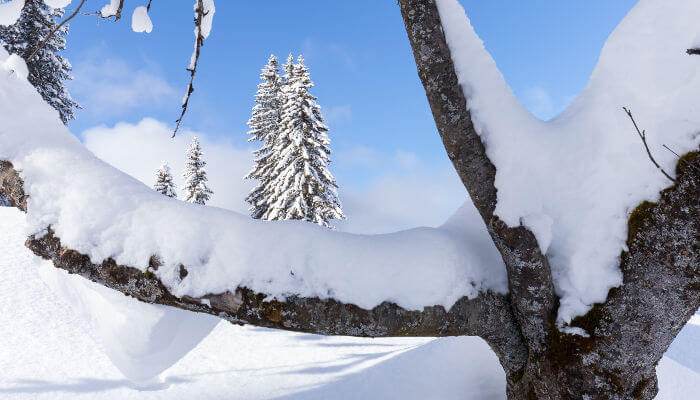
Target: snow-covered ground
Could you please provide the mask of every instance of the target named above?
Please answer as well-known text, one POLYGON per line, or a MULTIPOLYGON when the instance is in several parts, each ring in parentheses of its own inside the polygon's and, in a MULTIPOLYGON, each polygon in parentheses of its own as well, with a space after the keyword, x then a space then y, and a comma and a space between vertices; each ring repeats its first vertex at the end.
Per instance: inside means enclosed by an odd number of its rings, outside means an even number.
MULTIPOLYGON (((495 356, 481 339, 470 337, 438 339, 419 338, 366 339, 342 337, 325 337, 236 326, 221 321, 207 337, 163 375, 163 383, 139 391, 110 361, 105 351, 115 352, 104 340, 104 334, 63 296, 47 286, 52 277, 70 286, 72 278, 32 255, 24 248, 25 216, 15 209, 0 207, 0 369, 0 398, 5 399, 343 399, 504 399, 504 376, 495 356)), ((659 366, 661 392, 658 399, 671 400, 693 399, 700 387, 700 326, 688 324, 659 366)), ((212 323, 212 317, 202 315, 193 318, 187 323, 207 326, 212 323)), ((115 293, 134 307, 152 307, 115 293)), ((110 313, 107 319, 119 319, 110 313)))

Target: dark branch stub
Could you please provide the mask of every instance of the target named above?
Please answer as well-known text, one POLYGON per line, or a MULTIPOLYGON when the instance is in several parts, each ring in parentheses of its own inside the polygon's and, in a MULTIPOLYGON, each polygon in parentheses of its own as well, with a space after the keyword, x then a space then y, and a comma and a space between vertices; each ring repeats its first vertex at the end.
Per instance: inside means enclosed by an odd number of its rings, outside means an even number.
POLYGON ((634 118, 630 109, 624 106, 623 109, 629 117, 633 124, 636 130, 644 145, 649 158, 659 171, 670 180, 675 183, 677 181, 669 175, 657 162, 652 155, 648 146, 646 139, 646 134, 645 130, 640 130, 634 118))
POLYGON ((700 48, 692 48, 687 50, 687 54, 692 55, 700 55, 700 48))

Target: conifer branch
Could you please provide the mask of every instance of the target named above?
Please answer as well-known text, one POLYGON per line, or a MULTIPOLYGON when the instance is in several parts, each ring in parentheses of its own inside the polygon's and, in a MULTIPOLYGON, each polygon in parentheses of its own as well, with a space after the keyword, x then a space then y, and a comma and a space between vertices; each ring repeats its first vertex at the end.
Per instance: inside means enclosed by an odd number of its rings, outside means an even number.
POLYGON ((77 15, 82 7, 86 0, 82 0, 78 6, 73 13, 58 24, 47 36, 47 37, 42 40, 38 46, 34 51, 26 60, 27 64, 36 56, 40 49, 42 49, 50 38, 66 23, 77 15))

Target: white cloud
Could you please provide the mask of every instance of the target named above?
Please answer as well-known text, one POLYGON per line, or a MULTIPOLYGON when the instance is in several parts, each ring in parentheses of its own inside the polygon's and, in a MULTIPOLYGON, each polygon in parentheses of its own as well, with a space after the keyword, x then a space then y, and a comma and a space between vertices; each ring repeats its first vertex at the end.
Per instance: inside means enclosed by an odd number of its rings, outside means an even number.
MULTIPOLYGON (((339 180, 341 200, 348 220, 335 223, 339 230, 357 233, 384 233, 419 226, 439 226, 467 199, 467 193, 446 157, 444 164, 423 161, 416 154, 399 150, 389 155, 368 147, 357 147, 345 152, 341 152, 335 156, 350 175, 356 167, 369 168, 362 175, 367 177, 367 181, 353 184, 339 180)), ((209 204, 246 214, 248 206, 244 200, 255 182, 242 180, 252 165, 251 149, 238 147, 227 141, 216 140, 201 132, 183 131, 174 139, 170 138, 171 128, 166 124, 147 117, 137 124, 119 123, 112 127, 99 126, 89 129, 83 133, 86 146, 99 157, 150 186, 154 183, 154 174, 163 159, 169 162, 179 188, 182 188, 183 179, 180 174, 184 167, 185 151, 195 133, 199 138, 208 164, 209 179, 214 194, 209 204)))
POLYGON ((89 53, 76 64, 73 73, 75 78, 70 85, 71 93, 85 108, 86 112, 104 115, 115 115, 128 110, 163 104, 165 100, 176 95, 176 91, 165 79, 158 69, 152 65, 142 68, 137 68, 122 59, 106 57, 103 51, 96 50, 89 53))
POLYGON ((181 131, 176 138, 171 139, 172 128, 166 124, 147 117, 137 124, 119 123, 112 127, 99 126, 87 130, 82 134, 86 146, 97 156, 151 187, 154 182, 154 174, 163 159, 169 163, 179 190, 184 186, 181 174, 184 168, 185 152, 194 135, 198 135, 207 163, 208 175, 210 186, 214 192, 209 205, 225 208, 241 213, 247 213, 247 205, 243 199, 254 185, 253 181, 243 180, 243 176, 247 173, 252 165, 251 149, 239 148, 229 142, 214 140, 203 133, 186 130, 181 131))

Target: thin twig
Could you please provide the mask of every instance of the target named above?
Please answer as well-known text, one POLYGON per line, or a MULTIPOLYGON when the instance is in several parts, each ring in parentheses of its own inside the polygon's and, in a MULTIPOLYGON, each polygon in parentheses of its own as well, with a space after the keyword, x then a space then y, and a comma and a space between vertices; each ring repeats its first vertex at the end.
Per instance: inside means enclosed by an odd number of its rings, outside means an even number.
POLYGON ((47 37, 42 40, 38 46, 34 51, 26 60, 27 64, 34 58, 39 51, 55 33, 58 30, 67 22, 77 15, 82 7, 86 0, 82 0, 81 2, 72 14, 59 23, 47 36, 47 37))
MULTIPOLYGON (((681 156, 666 145, 665 144, 662 146, 679 158, 679 163, 683 162, 685 160, 680 160, 681 158, 681 156)), ((696 171, 700 172, 700 170, 696 165, 690 164, 689 167, 690 167, 696 171)))
POLYGON ((680 155, 678 154, 666 145, 664 143, 663 146, 665 148, 672 153, 677 157, 680 158, 680 155))
POLYGON ((193 83, 197 68, 200 54, 200 49, 204 42, 204 37, 202 34, 202 19, 206 14, 204 10, 203 0, 198 0, 197 7, 196 16, 194 20, 197 29, 197 34, 195 46, 194 62, 187 69, 190 73, 190 80, 185 97, 182 104, 182 111, 179 117, 176 121, 176 126, 171 137, 174 138, 186 113, 190 97, 194 89, 193 83))
POLYGON ((689 49, 687 50, 687 54, 692 55, 700 55, 700 48, 692 48, 694 49, 689 49))
POLYGON ((658 169, 669 179, 675 183, 677 181, 663 170, 663 169, 656 161, 652 155, 648 146, 646 139, 646 134, 645 130, 640 130, 631 112, 627 107, 623 107, 623 109, 627 114, 631 120, 635 128, 645 147, 647 153, 649 157, 652 162, 656 167, 658 169))
POLYGON ((151 4, 152 0, 149 0, 148 4, 146 8, 147 8, 147 11, 150 11, 151 4))

